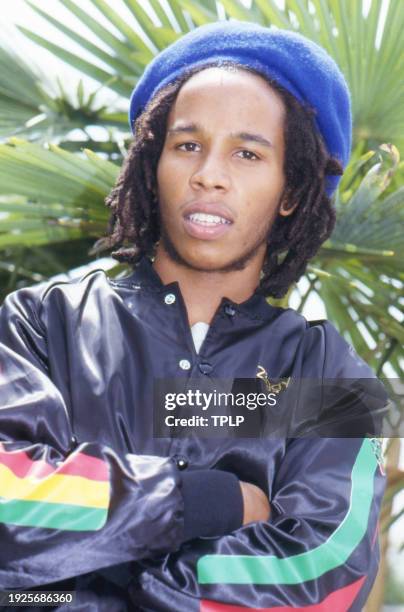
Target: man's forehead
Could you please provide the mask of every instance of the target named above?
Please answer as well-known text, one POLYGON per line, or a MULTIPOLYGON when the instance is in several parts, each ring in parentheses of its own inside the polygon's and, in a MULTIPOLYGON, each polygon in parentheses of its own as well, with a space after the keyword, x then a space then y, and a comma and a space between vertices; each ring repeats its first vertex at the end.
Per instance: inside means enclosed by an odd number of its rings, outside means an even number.
POLYGON ((284 104, 279 94, 260 76, 240 70, 230 72, 226 69, 216 68, 209 68, 201 71, 191 77, 182 87, 171 109, 168 120, 167 135, 202 132, 210 126, 216 125, 216 130, 224 131, 231 137, 246 140, 253 140, 267 146, 271 146, 274 134, 265 132, 278 127, 283 128, 285 109, 284 104))

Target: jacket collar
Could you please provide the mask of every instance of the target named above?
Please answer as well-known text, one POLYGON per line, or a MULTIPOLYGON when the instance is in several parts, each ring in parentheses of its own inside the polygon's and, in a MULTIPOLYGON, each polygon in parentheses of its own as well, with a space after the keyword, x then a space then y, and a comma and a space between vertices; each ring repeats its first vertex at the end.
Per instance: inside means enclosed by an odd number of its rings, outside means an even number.
MULTIPOLYGON (((135 267, 133 273, 123 281, 129 282, 132 287, 141 288, 153 292, 163 292, 169 290, 175 289, 180 292, 179 284, 177 281, 166 284, 164 284, 152 265, 151 261, 147 257, 143 257, 135 267)), ((273 306, 269 304, 264 296, 254 292, 247 300, 241 303, 236 303, 226 297, 222 298, 221 306, 231 306, 239 313, 243 314, 254 320, 266 320, 274 318, 278 313, 284 309, 273 306)))

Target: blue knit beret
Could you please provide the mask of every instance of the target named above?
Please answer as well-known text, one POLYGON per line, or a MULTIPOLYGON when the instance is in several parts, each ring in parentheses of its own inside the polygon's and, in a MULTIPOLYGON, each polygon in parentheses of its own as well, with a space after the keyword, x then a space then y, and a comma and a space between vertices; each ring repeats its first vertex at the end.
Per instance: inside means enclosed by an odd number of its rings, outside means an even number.
MULTIPOLYGON (((132 129, 136 119, 159 90, 192 68, 214 63, 233 61, 256 70, 285 88, 301 102, 315 110, 316 124, 330 155, 339 160, 344 168, 349 160, 351 144, 351 121, 350 94, 346 81, 333 59, 319 46, 298 33, 270 28, 248 22, 232 21, 220 21, 198 27, 180 38, 157 55, 147 67, 132 93, 130 103, 129 120, 132 129)), ((327 176, 327 193, 331 196, 341 177, 327 176)))

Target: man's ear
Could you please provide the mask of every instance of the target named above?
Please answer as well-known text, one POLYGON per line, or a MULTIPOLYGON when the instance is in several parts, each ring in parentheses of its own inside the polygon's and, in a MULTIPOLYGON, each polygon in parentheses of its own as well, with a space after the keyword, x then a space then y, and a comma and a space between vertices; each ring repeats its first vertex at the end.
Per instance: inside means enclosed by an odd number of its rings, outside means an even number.
POLYGON ((291 204, 290 200, 284 195, 281 200, 281 201, 278 213, 282 216, 289 216, 293 213, 296 208, 298 203, 291 204))

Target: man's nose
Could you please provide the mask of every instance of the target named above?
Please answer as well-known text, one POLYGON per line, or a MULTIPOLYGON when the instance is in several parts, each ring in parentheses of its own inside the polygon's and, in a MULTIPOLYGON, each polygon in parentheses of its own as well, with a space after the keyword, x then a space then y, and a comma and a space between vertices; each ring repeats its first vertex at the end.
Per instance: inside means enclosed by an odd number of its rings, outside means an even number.
POLYGON ((190 180, 191 186, 195 189, 218 189, 227 190, 230 185, 230 179, 228 169, 224 160, 217 155, 206 155, 203 160, 201 160, 197 168, 192 175, 190 180))

